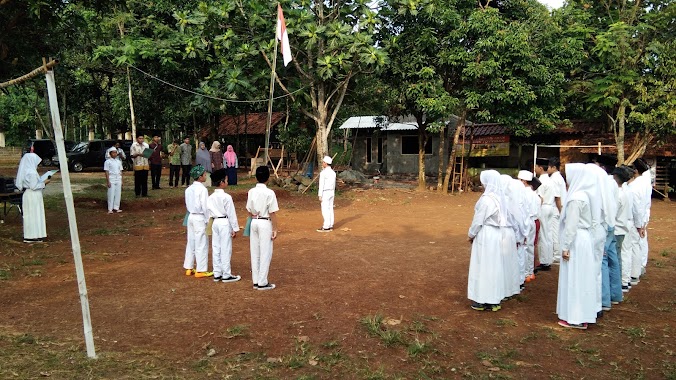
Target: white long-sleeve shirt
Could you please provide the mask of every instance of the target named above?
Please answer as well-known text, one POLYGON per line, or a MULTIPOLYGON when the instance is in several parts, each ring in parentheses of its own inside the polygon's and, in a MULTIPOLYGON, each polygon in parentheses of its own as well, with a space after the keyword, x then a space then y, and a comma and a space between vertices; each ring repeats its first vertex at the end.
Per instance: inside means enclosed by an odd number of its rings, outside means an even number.
POLYGON ((536 193, 543 199, 542 205, 555 206, 555 185, 546 173, 539 176, 541 184, 536 193))
POLYGON ((249 190, 246 208, 249 213, 261 217, 269 217, 271 212, 272 213, 279 211, 279 208, 276 196, 273 190, 269 189, 264 183, 258 183, 255 187, 249 190))
POLYGON ((498 200, 494 197, 489 195, 482 195, 477 202, 475 206, 474 215, 468 234, 469 238, 475 238, 484 225, 500 227, 500 212, 498 200))
POLYGON ((633 228, 633 224, 631 223, 632 215, 632 207, 631 198, 627 195, 629 195, 629 191, 625 182, 618 190, 618 204, 614 235, 627 235, 629 232, 629 228, 633 228))
POLYGON ((326 166, 320 173, 318 188, 318 197, 327 196, 331 196, 335 194, 336 180, 336 174, 330 166, 326 166))
POLYGON ((205 223, 208 221, 208 191, 202 182, 194 181, 192 185, 185 190, 185 201, 187 210, 192 215, 201 215, 205 223))
POLYGON ((560 242, 562 251, 566 251, 570 250, 574 241, 578 229, 589 229, 592 225, 592 218, 588 203, 585 201, 576 199, 567 201, 565 213, 566 214, 560 242))
POLYGON ((228 221, 233 231, 235 232, 239 231, 239 227, 236 213, 232 197, 222 189, 216 189, 208 198, 207 204, 210 216, 214 218, 221 218, 227 216, 228 221))
POLYGON ((566 184, 560 172, 556 171, 549 176, 550 180, 554 184, 553 189, 554 196, 560 198, 561 205, 565 205, 565 200, 567 193, 566 184))
POLYGON ((644 226, 645 214, 646 210, 645 205, 644 189, 639 177, 628 184, 628 196, 632 205, 631 210, 631 224, 636 228, 641 228, 644 226))

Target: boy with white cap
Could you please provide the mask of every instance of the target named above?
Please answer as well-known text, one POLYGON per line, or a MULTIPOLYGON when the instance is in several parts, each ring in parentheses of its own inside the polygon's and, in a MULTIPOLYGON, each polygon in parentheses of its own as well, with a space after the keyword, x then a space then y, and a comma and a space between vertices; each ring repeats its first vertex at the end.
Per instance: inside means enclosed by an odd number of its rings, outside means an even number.
POLYGON ((323 169, 320 174, 319 181, 318 197, 321 204, 321 210, 323 218, 323 226, 315 231, 319 232, 330 232, 333 230, 334 218, 334 212, 333 208, 334 204, 336 181, 336 174, 331 167, 332 162, 332 158, 328 156, 323 157, 322 165, 323 169))
POLYGON ((204 184, 206 180, 206 170, 200 165, 196 165, 190 170, 190 175, 194 180, 193 184, 185 190, 185 201, 187 210, 189 214, 187 222, 187 242, 184 263, 184 268, 188 276, 194 274, 196 278, 208 277, 213 276, 213 272, 208 272, 208 239, 206 235, 206 228, 208 220, 208 191, 204 184), (196 271, 192 268, 196 261, 196 271))
POLYGON ((235 238, 239 228, 237 217, 232 197, 223 190, 227 187, 226 174, 226 169, 222 168, 215 171, 211 174, 211 180, 216 189, 209 197, 207 202, 210 216, 213 220, 212 229, 212 262, 215 282, 236 282, 242 278, 238 275, 231 275, 232 239, 235 238))

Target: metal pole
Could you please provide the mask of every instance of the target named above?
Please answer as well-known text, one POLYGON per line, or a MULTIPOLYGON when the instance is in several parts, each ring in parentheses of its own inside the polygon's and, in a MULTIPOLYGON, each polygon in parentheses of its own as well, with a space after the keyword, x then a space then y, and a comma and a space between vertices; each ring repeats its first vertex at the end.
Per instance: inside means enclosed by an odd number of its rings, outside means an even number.
POLYGON ((96 358, 87 291, 83 266, 72 192, 70 181, 68 165, 58 106, 57 96, 53 71, 46 71, 46 78, 52 123, 54 130, 54 135, 56 142, 60 168, 62 179, 63 190, 69 223, 72 247, 74 259, 81 305, 84 331, 87 354, 89 358, 96 358))
POLYGON ((278 40, 275 36, 275 41, 273 61, 270 83, 268 111, 265 140, 265 156, 264 161, 266 165, 269 159, 269 150, 271 126, 272 112, 272 108, 274 92, 274 81, 276 74, 276 64, 277 56, 278 40))
POLYGON ((534 174, 535 172, 535 168, 537 157, 537 153, 538 145, 536 144, 534 144, 534 150, 533 163, 533 167, 532 168, 534 174))

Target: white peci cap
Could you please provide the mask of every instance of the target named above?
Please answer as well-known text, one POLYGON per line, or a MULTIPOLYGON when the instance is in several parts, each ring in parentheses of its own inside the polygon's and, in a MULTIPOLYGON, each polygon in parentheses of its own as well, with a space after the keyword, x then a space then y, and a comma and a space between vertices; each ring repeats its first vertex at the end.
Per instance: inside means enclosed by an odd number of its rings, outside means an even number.
POLYGON ((324 162, 328 164, 329 165, 333 164, 332 163, 332 158, 328 156, 324 156, 323 161, 324 162))
POLYGON ((533 177, 533 173, 529 172, 531 171, 524 170, 520 170, 522 171, 519 171, 517 178, 523 180, 528 181, 532 181, 533 177))

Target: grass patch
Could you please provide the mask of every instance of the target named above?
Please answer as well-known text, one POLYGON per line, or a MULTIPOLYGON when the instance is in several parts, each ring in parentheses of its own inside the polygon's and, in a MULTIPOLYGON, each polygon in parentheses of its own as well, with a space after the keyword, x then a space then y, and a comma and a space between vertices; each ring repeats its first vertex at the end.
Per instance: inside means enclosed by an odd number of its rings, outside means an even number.
POLYGON ((660 252, 660 256, 665 257, 665 258, 670 256, 672 253, 672 251, 670 250, 665 249, 660 252))
POLYGON ((10 270, 2 269, 0 269, 0 280, 8 280, 11 278, 11 274, 10 270))
POLYGON ((226 338, 231 339, 237 337, 245 336, 248 332, 248 326, 244 325, 234 325, 236 326, 229 327, 226 331, 226 338))
POLYGON ((431 349, 431 345, 427 342, 423 342, 416 338, 415 340, 408 345, 407 352, 410 357, 417 357, 424 354, 428 353, 431 349))
POLYGON ((641 339, 646 337, 646 332, 645 328, 641 327, 628 327, 623 330, 624 332, 630 339, 633 343, 636 340, 641 339))
POLYGON ((520 343, 526 343, 530 341, 535 340, 538 338, 538 334, 535 332, 531 332, 527 334, 520 339, 520 343))
POLYGON ((114 228, 100 228, 96 229, 91 232, 92 235, 105 236, 113 235, 126 234, 128 233, 128 229, 124 227, 116 227, 114 228))
POLYGON ((496 325, 499 326, 503 327, 508 326, 516 327, 518 325, 517 324, 514 320, 506 318, 496 319, 496 325))
POLYGON ((331 350, 331 349, 335 349, 340 347, 340 344, 336 341, 329 341, 322 344, 322 346, 323 348, 331 350))
POLYGON ((409 326, 409 330, 416 333, 429 333, 430 329, 424 324, 424 322, 418 320, 414 320, 409 326))
POLYGON ((394 329, 388 329, 383 322, 384 320, 383 316, 379 314, 372 316, 368 316, 361 319, 360 322, 365 328, 370 336, 379 338, 385 346, 390 347, 401 344, 406 345, 405 340, 401 331, 394 329))
POLYGON ((24 266, 33 266, 44 265, 44 261, 41 260, 36 258, 28 260, 22 257, 21 261, 22 261, 21 265, 24 266))
POLYGON ((479 352, 476 354, 479 359, 488 361, 494 366, 504 370, 508 370, 514 368, 514 366, 511 362, 516 355, 516 350, 511 350, 498 351, 494 353, 484 352, 479 352))

